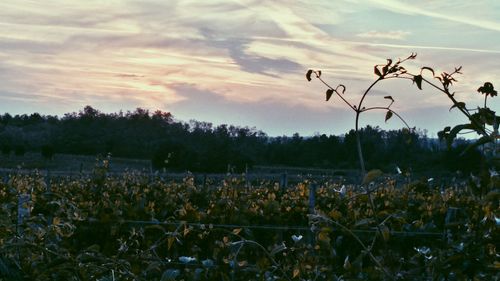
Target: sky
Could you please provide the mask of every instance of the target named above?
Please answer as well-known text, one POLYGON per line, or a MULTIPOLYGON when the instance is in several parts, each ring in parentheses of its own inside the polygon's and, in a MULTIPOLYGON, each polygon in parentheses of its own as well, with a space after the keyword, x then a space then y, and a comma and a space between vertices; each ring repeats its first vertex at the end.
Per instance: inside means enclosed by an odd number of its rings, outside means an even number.
MULTIPOLYGON (((492 0, 417 1, 401 0, 268 0, 206 0, 202 1, 184 0, 72 0, 1 0, 0 5, 0 113, 21 114, 41 113, 60 116, 68 112, 77 112, 89 105, 105 113, 132 110, 138 107, 171 112, 176 120, 188 121, 192 119, 220 124, 256 127, 271 136, 287 135, 342 134, 354 127, 354 115, 337 97, 325 102, 325 86, 315 79, 309 83, 304 76, 308 69, 322 70, 322 78, 333 85, 344 84, 347 89, 344 97, 356 104, 365 89, 375 80, 373 65, 385 62, 387 58, 403 58, 416 51, 418 58, 405 64, 407 69, 418 73, 421 66, 432 66, 437 72, 450 71, 461 65, 463 73, 453 87, 457 98, 473 108, 481 104, 484 99, 475 90, 487 80, 500 88, 500 1, 492 0)), ((426 86, 420 91, 409 81, 386 80, 379 83, 370 93, 365 105, 386 105, 385 95, 392 95, 396 101, 392 107, 412 126, 426 130, 431 137, 444 126, 467 122, 456 110, 449 112, 450 102, 444 95, 426 86)), ((384 123, 385 112, 375 112, 361 116, 361 125, 379 126, 384 129, 398 129, 404 125, 394 118, 384 123)), ((489 106, 497 111, 500 102, 492 98, 489 106)))

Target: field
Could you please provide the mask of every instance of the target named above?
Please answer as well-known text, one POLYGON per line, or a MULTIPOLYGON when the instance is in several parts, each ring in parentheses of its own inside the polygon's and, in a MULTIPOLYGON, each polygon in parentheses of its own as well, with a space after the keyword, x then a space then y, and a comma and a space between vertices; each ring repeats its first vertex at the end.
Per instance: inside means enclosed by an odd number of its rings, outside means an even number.
POLYGON ((497 247, 499 239, 498 212, 499 195, 493 191, 480 195, 472 193, 462 184, 442 189, 423 182, 397 186, 392 178, 384 178, 370 184, 369 193, 354 186, 341 186, 339 182, 316 183, 308 180, 283 188, 276 182, 266 181, 250 186, 238 177, 228 177, 224 180, 197 184, 191 176, 180 182, 169 182, 147 174, 129 172, 118 176, 108 176, 98 171, 91 176, 47 178, 35 172, 27 175, 12 174, 0 184, 0 280, 367 280, 496 280, 500 278, 497 247))
MULTIPOLYGON (((30 170, 35 169, 44 170, 59 171, 65 173, 88 173, 92 171, 96 162, 96 156, 65 154, 57 153, 49 160, 45 158, 38 152, 29 152, 22 156, 19 156, 11 154, 7 155, 0 154, 1 168, 12 169, 26 169, 30 170)), ((151 168, 151 161, 148 160, 113 157, 113 162, 112 171, 122 172, 128 169, 149 171, 151 168)))

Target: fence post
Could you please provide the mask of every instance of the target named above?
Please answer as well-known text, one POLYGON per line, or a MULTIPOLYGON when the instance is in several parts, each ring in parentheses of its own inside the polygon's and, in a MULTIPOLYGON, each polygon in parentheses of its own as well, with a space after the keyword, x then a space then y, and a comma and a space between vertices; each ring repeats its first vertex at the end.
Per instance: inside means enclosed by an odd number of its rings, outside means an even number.
POLYGON ((315 209, 316 195, 317 184, 315 183, 311 183, 309 186, 309 212, 310 214, 314 214, 316 213, 315 209))
POLYGON ((17 222, 17 226, 23 224, 25 218, 28 218, 30 214, 29 207, 28 205, 30 200, 30 194, 23 193, 25 194, 19 194, 18 197, 18 210, 17 214, 18 214, 17 222))
MULTIPOLYGON (((309 186, 309 214, 316 214, 315 206, 316 200, 316 194, 317 184, 315 183, 310 183, 309 186)), ((312 229, 309 231, 308 240, 309 244, 313 245, 316 243, 315 240, 315 234, 313 230, 312 229)))
POLYGON ((288 181, 287 174, 286 172, 282 174, 280 180, 280 186, 282 189, 286 189, 288 185, 288 181))
POLYGON ((51 170, 47 169, 47 174, 45 179, 46 187, 46 191, 50 193, 51 191, 51 181, 50 177, 51 177, 50 171, 51 170))
POLYGON ((248 164, 246 164, 245 167, 245 187, 247 190, 248 192, 250 185, 248 173, 248 164))

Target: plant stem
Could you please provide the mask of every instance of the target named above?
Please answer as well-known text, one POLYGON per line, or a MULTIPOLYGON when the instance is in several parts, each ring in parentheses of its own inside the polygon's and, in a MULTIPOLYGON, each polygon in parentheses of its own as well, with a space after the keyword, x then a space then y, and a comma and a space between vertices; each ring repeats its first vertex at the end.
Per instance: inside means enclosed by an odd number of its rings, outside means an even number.
POLYGON ((323 216, 318 216, 322 219, 335 225, 339 227, 351 235, 360 245, 363 249, 369 256, 373 262, 377 265, 390 280, 394 280, 393 276, 387 270, 373 254, 370 247, 369 249, 361 240, 361 239, 348 228, 342 224, 338 222, 323 216))
POLYGON ((386 110, 390 111, 401 120, 408 129, 412 129, 410 127, 404 119, 397 113, 388 107, 370 107, 365 109, 361 111, 364 112, 371 110, 386 110))
POLYGON ((255 245, 256 246, 262 250, 273 264, 281 272, 283 276, 286 280, 291 281, 291 280, 285 272, 283 268, 281 266, 263 246, 257 242, 250 240, 246 240, 245 239, 235 242, 233 242, 233 245, 238 245, 239 243, 242 247, 245 244, 255 245))
POLYGON ((459 106, 458 107, 458 102, 454 97, 446 88, 444 89, 441 88, 425 78, 422 78, 423 81, 440 91, 447 95, 447 96, 458 109, 470 120, 472 124, 476 126, 479 130, 477 132, 484 136, 488 137, 489 136, 486 129, 473 118, 470 113, 466 109, 459 106))
POLYGON ((361 98, 357 108, 355 108, 356 115, 355 122, 355 126, 356 138, 358 155, 361 169, 361 181, 362 181, 364 177, 366 172, 364 159, 361 144, 359 128, 359 119, 360 115, 363 111, 361 108, 364 100, 368 93, 373 87, 378 82, 384 78, 380 77, 376 80, 366 89, 361 98))
MULTIPOLYGON (((363 155, 360 138, 360 134, 358 130, 358 125, 356 121, 356 126, 355 131, 356 129, 356 134, 357 150, 360 164, 361 172, 361 181, 363 181, 365 174, 366 173, 364 160, 363 155)), ((357 114, 356 119, 357 120, 359 116, 359 114, 357 114)))
POLYGON ((352 104, 345 99, 340 93, 338 93, 337 89, 335 89, 326 82, 320 77, 317 77, 322 83, 330 89, 334 91, 336 95, 344 101, 352 110, 356 111, 356 110, 352 105, 352 104))

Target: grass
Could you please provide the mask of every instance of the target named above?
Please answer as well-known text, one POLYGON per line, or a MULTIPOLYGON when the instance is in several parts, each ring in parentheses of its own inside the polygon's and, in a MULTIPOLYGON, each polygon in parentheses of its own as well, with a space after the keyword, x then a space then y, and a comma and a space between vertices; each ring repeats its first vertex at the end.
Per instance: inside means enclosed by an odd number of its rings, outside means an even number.
MULTIPOLYGON (((10 169, 33 169, 46 170, 46 169, 71 172, 90 171, 94 168, 96 161, 96 157, 94 156, 63 154, 55 154, 52 160, 44 159, 41 154, 30 152, 22 156, 10 155, 0 155, 0 167, 10 169)), ((142 170, 150 170, 151 164, 151 160, 120 158, 113 157, 110 164, 111 171, 121 172, 127 169, 142 170)))

